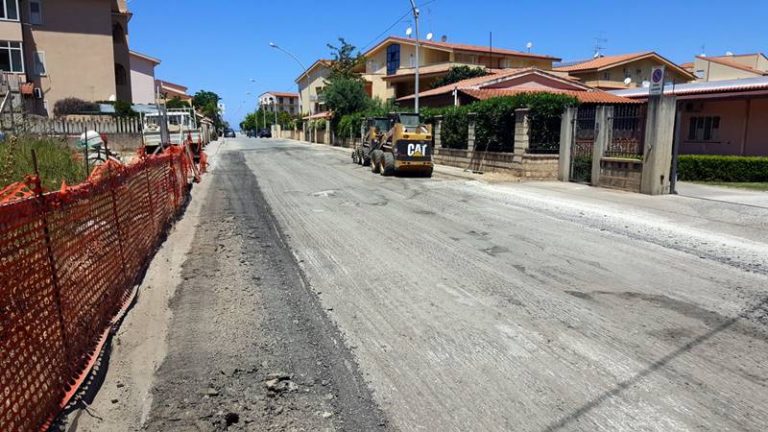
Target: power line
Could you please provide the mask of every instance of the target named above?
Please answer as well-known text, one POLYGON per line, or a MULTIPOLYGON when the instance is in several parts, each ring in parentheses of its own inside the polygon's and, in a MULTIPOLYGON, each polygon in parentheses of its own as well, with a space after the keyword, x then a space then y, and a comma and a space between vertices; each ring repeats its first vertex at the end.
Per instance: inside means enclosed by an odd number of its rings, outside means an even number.
MULTIPOLYGON (((376 42, 383 36, 388 33, 391 29, 405 20, 405 18, 412 14, 412 10, 410 7, 406 12, 391 25, 385 30, 379 34, 364 46, 364 47, 360 50, 364 52, 376 42)), ((437 1, 438 0, 431 0, 426 2, 419 7, 422 8, 427 6, 437 1)))

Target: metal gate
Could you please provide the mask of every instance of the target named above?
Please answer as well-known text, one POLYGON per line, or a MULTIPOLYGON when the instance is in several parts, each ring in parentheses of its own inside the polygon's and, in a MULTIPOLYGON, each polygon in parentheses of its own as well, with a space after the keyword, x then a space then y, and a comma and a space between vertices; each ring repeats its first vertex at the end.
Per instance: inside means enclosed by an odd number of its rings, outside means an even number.
POLYGON ((582 183, 591 183, 592 169, 593 149, 596 136, 596 105, 585 105, 578 108, 574 126, 573 140, 571 146, 571 156, 570 181, 582 183))

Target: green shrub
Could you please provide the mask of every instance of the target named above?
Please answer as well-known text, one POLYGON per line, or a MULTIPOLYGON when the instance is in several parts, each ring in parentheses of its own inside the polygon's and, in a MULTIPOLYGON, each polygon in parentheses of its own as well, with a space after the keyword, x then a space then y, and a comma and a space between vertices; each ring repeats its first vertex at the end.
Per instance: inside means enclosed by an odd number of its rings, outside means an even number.
POLYGON ((679 155, 678 169, 679 179, 685 181, 710 181, 733 182, 768 182, 768 157, 755 157, 708 155, 679 155))
POLYGON ((33 174, 34 170, 32 155, 32 149, 36 152, 39 170, 43 187, 49 190, 58 190, 63 180, 71 185, 81 183, 86 178, 84 162, 82 157, 62 141, 53 139, 42 139, 22 137, 17 139, 11 138, 0 144, 0 189, 16 182, 23 181, 26 175, 33 174))

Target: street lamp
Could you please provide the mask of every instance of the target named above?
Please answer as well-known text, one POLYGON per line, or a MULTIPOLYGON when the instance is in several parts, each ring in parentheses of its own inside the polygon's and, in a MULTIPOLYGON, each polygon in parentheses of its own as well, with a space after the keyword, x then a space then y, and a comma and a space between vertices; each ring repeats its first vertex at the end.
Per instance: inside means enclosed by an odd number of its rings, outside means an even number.
POLYGON ((416 49, 416 54, 415 59, 416 63, 415 72, 415 102, 414 100, 415 113, 419 114, 419 78, 420 56, 420 48, 419 29, 419 25, 418 21, 420 12, 416 5, 415 0, 410 0, 415 25, 416 49))
MULTIPOLYGON (((309 93, 310 79, 307 73, 307 69, 301 61, 295 55, 276 44, 270 41, 269 46, 272 48, 281 51, 289 56, 294 60, 295 60, 302 70, 302 79, 306 74, 307 83, 308 95, 309 93)), ((303 98, 300 90, 299 92, 299 97, 300 107, 303 107, 303 98)), ((312 115, 312 108, 311 101, 309 101, 308 106, 309 114, 312 115)), ((303 114, 303 108, 302 111, 303 114)))

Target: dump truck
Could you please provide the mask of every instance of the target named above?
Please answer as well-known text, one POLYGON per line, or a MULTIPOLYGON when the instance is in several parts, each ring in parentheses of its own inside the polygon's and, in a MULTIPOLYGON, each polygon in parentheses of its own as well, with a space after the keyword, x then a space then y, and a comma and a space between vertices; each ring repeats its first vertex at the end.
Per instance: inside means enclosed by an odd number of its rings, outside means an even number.
POLYGON ((365 120, 361 130, 362 139, 360 144, 356 146, 352 153, 352 159, 354 163, 369 167, 371 163, 371 151, 381 148, 381 139, 390 129, 390 119, 387 117, 370 117, 365 120))
POLYGON ((434 168, 433 157, 432 130, 431 126, 421 123, 419 114, 413 113, 394 113, 389 115, 389 130, 378 141, 378 146, 370 150, 371 171, 385 176, 389 176, 399 173, 418 173, 431 177, 434 168))

